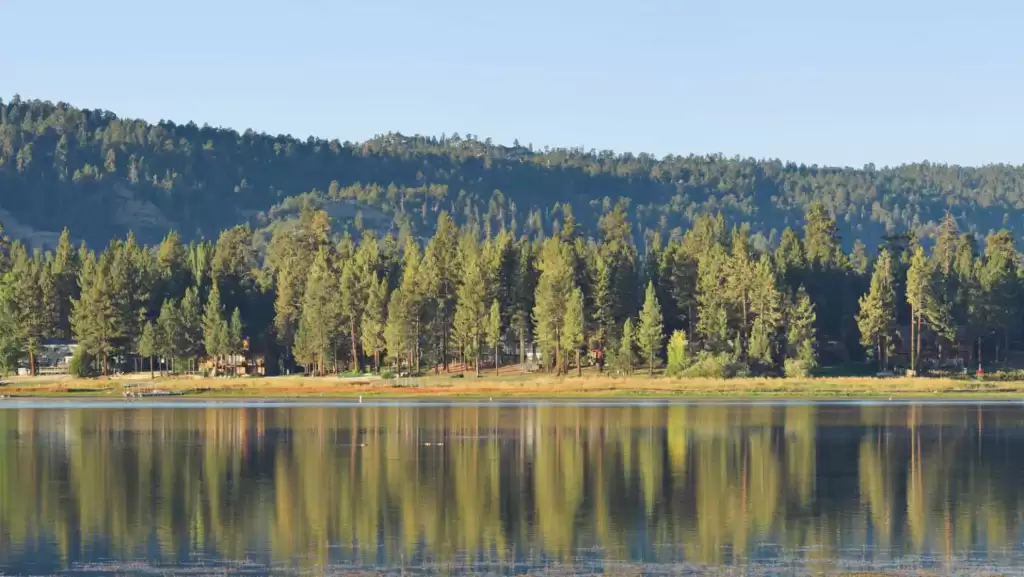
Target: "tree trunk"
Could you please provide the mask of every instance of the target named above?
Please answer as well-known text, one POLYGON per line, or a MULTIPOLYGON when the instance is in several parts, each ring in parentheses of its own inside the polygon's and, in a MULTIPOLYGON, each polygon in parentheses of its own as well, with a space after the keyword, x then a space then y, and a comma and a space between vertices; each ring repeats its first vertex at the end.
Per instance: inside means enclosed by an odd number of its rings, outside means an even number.
POLYGON ((35 376, 35 354, 30 345, 28 352, 29 360, 30 368, 29 366, 30 371, 30 375, 35 376))
MULTIPOLYGON (((747 328, 748 318, 748 301, 746 288, 743 292, 742 305, 743 312, 742 321, 742 331, 740 336, 741 348, 741 356, 746 360, 749 341, 749 333, 747 328)), ((650 372, 653 373, 653 367, 650 372)))
POLYGON ((519 334, 520 338, 520 359, 521 373, 525 375, 526 370, 525 362, 526 358, 525 343, 525 329, 520 328, 519 334))
POLYGON ((916 353, 913 343, 913 331, 914 319, 913 308, 911 308, 910 313, 910 343, 909 341, 910 349, 910 370, 912 371, 917 359, 914 354, 916 353))
POLYGON ((418 319, 414 323, 414 340, 412 353, 412 357, 410 360, 410 367, 414 367, 414 373, 420 373, 420 324, 418 319))
POLYGON ((915 365, 914 370, 917 371, 917 366, 919 363, 919 359, 921 348, 921 326, 922 322, 921 315, 919 312, 917 321, 916 340, 915 349, 916 347, 915 360, 915 365))
POLYGON ((562 367, 561 356, 561 349, 560 338, 556 335, 555 350, 555 357, 556 375, 560 375, 562 367))
POLYGON ((499 347, 496 341, 494 348, 495 375, 496 377, 500 374, 499 370, 500 366, 499 357, 499 347))
POLYGON ((876 348, 878 356, 879 372, 884 371, 884 370, 883 343, 884 342, 882 337, 878 337, 876 344, 876 348))
POLYGON ((446 316, 443 316, 442 321, 442 365, 446 373, 450 372, 450 369, 448 361, 448 321, 446 316))
POLYGON ((481 348, 481 342, 478 334, 476 339, 475 372, 478 379, 480 376, 480 370, 481 348))
POLYGON ((580 359, 581 357, 579 348, 577 348, 576 353, 577 376, 580 377, 582 376, 582 367, 580 359))
POLYGON ((687 314, 686 321, 687 337, 689 342, 693 342, 694 330, 694 317, 692 309, 692 304, 687 303, 687 314))
POLYGON ((150 368, 151 372, 151 380, 155 378, 155 373, 153 364, 154 360, 152 356, 150 356, 149 359, 150 368))
POLYGON ((359 371, 359 365, 357 341, 357 337, 355 320, 350 320, 350 336, 351 344, 352 364, 351 364, 353 372, 358 373, 359 371))
POLYGON ((649 357, 649 376, 653 377, 654 360, 654 356, 653 351, 649 357))

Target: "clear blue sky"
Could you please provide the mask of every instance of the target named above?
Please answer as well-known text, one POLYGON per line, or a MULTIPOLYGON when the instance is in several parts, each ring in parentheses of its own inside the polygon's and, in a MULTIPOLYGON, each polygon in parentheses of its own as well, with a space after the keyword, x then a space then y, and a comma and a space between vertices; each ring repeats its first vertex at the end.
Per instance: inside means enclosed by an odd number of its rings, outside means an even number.
POLYGON ((662 154, 709 152, 853 166, 923 160, 968 164, 1024 161, 1024 41, 1021 36, 1024 3, 1010 0, 861 0, 853 3, 813 0, 519 0, 513 3, 472 0, 193 0, 158 1, 98 0, 0 0, 5 50, 0 62, 0 94, 68 101, 78 106, 110 109, 122 116, 197 122, 242 129, 359 140, 387 131, 429 134, 473 133, 496 140, 662 154))

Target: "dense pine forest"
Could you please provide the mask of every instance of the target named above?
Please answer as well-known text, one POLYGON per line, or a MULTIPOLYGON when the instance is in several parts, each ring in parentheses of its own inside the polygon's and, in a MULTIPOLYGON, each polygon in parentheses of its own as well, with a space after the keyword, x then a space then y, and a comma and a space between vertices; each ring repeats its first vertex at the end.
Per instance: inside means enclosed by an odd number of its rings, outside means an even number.
POLYGON ((618 373, 661 370, 678 375, 807 374, 820 365, 851 365, 931 371, 1013 359, 1022 297, 1017 208, 1024 205, 1024 168, 1005 166, 969 168, 923 164, 888 168, 838 169, 713 156, 665 157, 498 145, 468 135, 433 138, 387 135, 362 143, 293 138, 197 126, 118 119, 113 113, 16 98, 0 105, 0 218, 6 226, 0 253, 0 362, 8 370, 23 358, 34 371, 36 353, 47 338, 76 339, 81 345, 74 370, 85 375, 157 365, 162 371, 194 368, 201 357, 223 358, 247 350, 266 359, 269 372, 420 371, 470 366, 477 370, 539 358, 541 369, 568 374, 585 366, 618 373))
POLYGON ((1004 227, 1019 237, 1024 227, 1015 210, 1024 208, 1024 167, 997 165, 974 168, 923 163, 887 168, 835 168, 716 156, 649 156, 570 148, 540 149, 517 142, 505 147, 472 135, 429 137, 390 134, 359 143, 244 132, 164 121, 156 123, 120 118, 109 112, 16 97, 0 102, 0 215, 8 234, 34 246, 55 247, 60 230, 67 227, 80 239, 99 247, 132 231, 140 242, 155 244, 173 229, 186 241, 214 239, 220 231, 242 223, 265 231, 293 220, 301 206, 312 201, 331 214, 338 228, 357 236, 364 230, 429 238, 441 211, 447 211, 457 222, 495 230, 518 223, 517 232, 536 236, 561 216, 560 204, 572 204, 578 224, 590 235, 597 235, 599 219, 624 198, 638 245, 654 231, 668 237, 691 228, 699 215, 722 213, 728 225, 749 224, 752 244, 761 249, 777 245, 785 227, 799 228, 810 204, 820 201, 835 219, 844 240, 859 239, 874 250, 886 235, 911 232, 924 241, 934 236, 948 209, 964 229, 980 238, 1004 227))
POLYGON ((600 218, 597 235, 587 236, 565 204, 555 230, 539 230, 535 239, 510 227, 483 230, 476 224, 460 226, 442 210, 434 233, 423 243, 411 236, 334 233, 329 213, 306 204, 293 226, 274 229, 262 259, 254 241, 260 232, 242 224, 223 231, 216 242, 196 241, 185 244, 175 232, 149 248, 130 235, 97 252, 83 244, 76 249, 65 230, 54 251, 28 250, 21 242, 4 238, 0 253, 0 360, 7 370, 25 357, 34 371, 34 355, 47 338, 74 338, 79 344, 72 370, 83 375, 135 369, 182 370, 195 368, 200 357, 220 359, 247 351, 266 358, 269 370, 324 374, 351 371, 448 371, 453 363, 479 371, 540 357, 538 369, 570 374, 591 366, 618 374, 661 371, 678 376, 808 375, 820 364, 866 363, 881 370, 896 367, 924 372, 957 369, 969 361, 1005 362, 1020 331, 1022 268, 1012 234, 1002 230, 979 242, 947 216, 930 251, 912 235, 889 236, 874 257, 858 242, 846 253, 835 220, 821 203, 810 206, 802 230, 784 229, 777 246, 765 251, 753 245, 748 225, 728 226, 722 214, 699 216, 685 232, 664 237, 655 231, 642 247, 636 246, 626 202, 619 202, 600 218))

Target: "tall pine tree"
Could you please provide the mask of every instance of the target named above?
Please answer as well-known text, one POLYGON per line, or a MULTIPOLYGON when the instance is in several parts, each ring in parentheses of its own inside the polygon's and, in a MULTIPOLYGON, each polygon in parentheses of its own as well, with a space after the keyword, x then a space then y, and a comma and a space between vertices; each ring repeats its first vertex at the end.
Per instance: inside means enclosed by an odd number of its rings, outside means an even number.
POLYGON ((873 349, 881 372, 887 366, 896 321, 895 298, 895 282, 892 258, 889 252, 883 248, 876 260, 868 294, 860 296, 857 323, 860 331, 862 344, 873 349))
POLYGON ((663 319, 660 306, 656 297, 653 283, 649 282, 647 286, 643 308, 640 314, 636 339, 648 365, 649 375, 653 376, 655 361, 661 350, 664 341, 663 324, 663 319))

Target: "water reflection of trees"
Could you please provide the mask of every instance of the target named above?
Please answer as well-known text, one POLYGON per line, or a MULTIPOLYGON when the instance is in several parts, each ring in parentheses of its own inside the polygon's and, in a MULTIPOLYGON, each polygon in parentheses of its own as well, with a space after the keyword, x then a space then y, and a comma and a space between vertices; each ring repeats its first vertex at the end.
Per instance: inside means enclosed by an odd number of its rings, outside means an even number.
POLYGON ((195 553, 240 559, 266 552, 268 561, 317 565, 344 558, 371 564, 414 563, 425 557, 445 561, 465 556, 493 563, 546 556, 562 561, 592 547, 614 558, 727 562, 769 553, 825 559, 870 545, 870 555, 885 557, 904 554, 962 555, 969 551, 1012 549, 1022 526, 1019 412, 997 408, 872 406, 860 407, 737 405, 649 406, 629 407, 401 407, 167 410, 0 410, 0 559, 37 558, 50 554, 61 564, 99 556, 180 561, 195 553))

